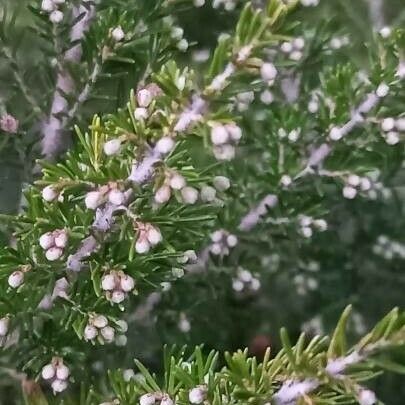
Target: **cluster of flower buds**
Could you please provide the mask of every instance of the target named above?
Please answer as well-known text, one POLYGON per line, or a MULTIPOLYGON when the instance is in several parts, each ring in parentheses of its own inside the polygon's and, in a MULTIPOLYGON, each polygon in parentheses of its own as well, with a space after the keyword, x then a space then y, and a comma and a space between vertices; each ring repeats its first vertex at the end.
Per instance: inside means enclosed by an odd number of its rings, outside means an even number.
POLYGON ((138 231, 138 235, 137 240, 135 245, 135 249, 137 253, 142 254, 149 252, 151 248, 159 244, 162 240, 162 235, 159 229, 155 226, 149 223, 143 223, 136 220, 135 226, 138 231))
POLYGON ((97 338, 101 344, 105 342, 110 343, 114 341, 115 335, 115 329, 108 325, 108 319, 103 315, 91 315, 86 326, 84 330, 84 339, 88 341, 92 341, 97 338))
POLYGON ((361 177, 357 175, 351 173, 345 180, 345 185, 342 192, 344 198, 349 199, 354 199, 359 191, 366 192, 370 192, 373 186, 372 181, 367 177, 361 177))
POLYGON ((380 235, 377 240, 375 245, 373 247, 373 252, 377 255, 381 256, 388 260, 391 260, 395 258, 405 259, 405 245, 398 242, 392 240, 384 235, 380 235))
POLYGON ((134 111, 134 116, 136 120, 146 120, 149 116, 151 112, 150 107, 152 106, 152 102, 155 98, 157 96, 161 93, 161 90, 156 84, 152 83, 144 87, 139 89, 136 96, 137 106, 134 111))
POLYGON ((287 55, 288 55, 289 59, 296 61, 298 61, 302 59, 303 55, 303 50, 305 46, 305 42, 304 38, 300 37, 297 37, 292 40, 287 42, 283 42, 280 47, 281 51, 287 55))
POLYGON ((327 230, 328 226, 327 222, 323 219, 315 219, 311 217, 305 215, 301 215, 298 217, 298 221, 300 228, 300 232, 305 238, 309 238, 312 237, 314 229, 319 230, 317 231, 323 232, 327 230))
POLYGON ((386 117, 381 122, 381 128, 383 132, 383 136, 387 144, 391 145, 395 145, 399 142, 401 138, 400 136, 402 132, 405 132, 405 117, 401 117, 397 119, 390 117, 386 117))
POLYGON ((272 86, 278 73, 276 68, 272 63, 268 63, 266 62, 264 63, 263 63, 260 69, 260 73, 263 80, 267 85, 272 86))
POLYGON ((125 36, 125 34, 121 26, 117 26, 111 30, 111 36, 115 42, 119 42, 123 40, 125 36))
POLYGON ((67 381, 70 375, 70 371, 68 367, 64 364, 63 359, 58 357, 54 357, 51 362, 43 367, 41 374, 43 379, 51 382, 51 386, 54 392, 55 393, 59 393, 63 391, 67 388, 68 383, 67 381))
POLYGON ((214 146, 213 147, 214 156, 219 160, 232 160, 235 156, 235 147, 239 142, 242 136, 241 128, 234 123, 224 124, 216 123, 212 126, 211 133, 211 141, 214 146))
POLYGON ((248 91, 246 92, 242 92, 238 93, 234 99, 234 102, 236 107, 239 112, 243 112, 248 110, 250 105, 254 100, 255 96, 253 91, 248 91))
POLYGON ((236 236, 224 230, 217 230, 211 234, 211 239, 213 243, 212 243, 210 247, 210 252, 214 255, 219 256, 225 256, 229 255, 230 248, 236 247, 238 240, 236 236))
POLYGON ((176 45, 179 50, 183 52, 187 51, 189 44, 187 40, 183 37, 184 33, 184 32, 183 28, 176 26, 171 28, 171 32, 170 34, 171 38, 177 42, 176 45))
POLYGON ((121 303, 126 298, 127 294, 133 290, 135 286, 135 280, 130 276, 121 271, 112 270, 107 273, 103 275, 101 282, 101 287, 106 293, 106 298, 110 301, 117 304, 121 303))
POLYGON ((196 252, 193 250, 188 250, 184 252, 183 256, 178 258, 177 261, 182 264, 193 263, 197 262, 198 258, 196 252))
POLYGON ((4 338, 8 333, 9 329, 10 318, 7 316, 5 317, 0 318, 0 338, 4 338))
MULTIPOLYGON (((166 170, 163 184, 156 190, 154 198, 158 204, 163 204, 169 201, 172 194, 172 190, 176 191, 180 191, 186 188, 186 181, 184 177, 180 174, 172 170, 166 170)), ((196 189, 195 191, 196 197, 189 200, 191 201, 184 201, 190 203, 195 203, 198 197, 198 193, 196 189)), ((184 193, 187 194, 187 191, 184 193)))
POLYGON ((125 194, 120 188, 119 184, 115 182, 110 182, 106 185, 100 186, 97 190, 91 191, 86 194, 85 200, 85 204, 88 209, 94 210, 104 203, 108 202, 116 206, 122 205, 125 201, 125 194))
POLYGON ((297 290, 297 293, 302 296, 302 295, 306 295, 309 291, 313 291, 317 289, 319 284, 317 279, 311 276, 309 276, 305 274, 300 273, 295 276, 293 280, 297 290))
POLYGON ((148 393, 141 396, 139 401, 139 405, 175 405, 174 401, 170 398, 168 394, 161 393, 157 392, 159 393, 148 393))
POLYGON ((13 134, 17 133, 19 125, 19 121, 13 116, 9 114, 4 114, 0 119, 0 129, 5 132, 8 133, 13 134))
POLYGON ((206 385, 198 385, 190 390, 189 393, 189 400, 191 404, 201 404, 206 400, 207 396, 207 392, 208 390, 206 385))
POLYGON ((240 293, 251 292, 255 292, 259 290, 261 285, 260 280, 256 277, 253 276, 251 272, 247 270, 242 268, 238 268, 236 276, 232 281, 232 287, 235 292, 240 293))
POLYGON ((278 133, 279 138, 282 139, 287 139, 289 142, 294 143, 298 140, 301 133, 301 128, 296 128, 289 131, 283 128, 279 128, 278 133))
POLYGON ((236 0, 213 0, 212 6, 214 9, 218 8, 222 6, 226 11, 232 11, 235 9, 236 5, 236 0))
POLYGON ((55 261, 61 258, 64 252, 65 247, 67 246, 68 238, 68 234, 66 230, 62 229, 57 229, 52 232, 48 232, 42 235, 39 239, 39 243, 42 248, 45 252, 45 255, 48 261, 55 261))
POLYGON ((65 3, 65 0, 42 0, 41 8, 43 12, 49 13, 49 19, 52 23, 57 24, 59 23, 63 20, 64 16, 63 12, 59 9, 60 6, 65 3))

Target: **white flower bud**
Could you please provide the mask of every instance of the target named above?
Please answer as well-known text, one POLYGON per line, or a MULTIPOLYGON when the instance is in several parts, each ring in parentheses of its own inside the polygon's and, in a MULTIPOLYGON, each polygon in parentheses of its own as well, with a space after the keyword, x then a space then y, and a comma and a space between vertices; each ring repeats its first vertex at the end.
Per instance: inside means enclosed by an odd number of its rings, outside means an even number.
POLYGON ((128 340, 127 336, 123 335, 119 335, 115 338, 115 342, 116 346, 122 347, 126 346, 128 340))
POLYGON ((302 227, 301 230, 302 235, 306 238, 308 238, 312 237, 313 233, 312 229, 309 227, 302 227))
POLYGON ((86 326, 84 330, 84 339, 88 341, 88 340, 92 340, 96 338, 98 333, 96 328, 94 326, 90 325, 86 325, 86 326))
POLYGON ((55 369, 53 365, 51 364, 46 364, 42 369, 41 374, 43 379, 47 380, 52 379, 55 375, 55 369))
POLYGON ((263 104, 267 105, 271 104, 274 100, 274 96, 272 92, 268 90, 264 90, 260 95, 260 99, 263 104))
POLYGON ((101 286, 104 291, 110 291, 114 289, 115 287, 115 279, 114 275, 110 274, 107 274, 103 276, 101 282, 101 286))
POLYGON ((238 279, 244 282, 244 283, 248 283, 251 282, 253 277, 251 272, 243 269, 244 270, 239 271, 238 274, 238 279))
POLYGON ((150 245, 147 239, 139 239, 136 243, 135 245, 135 249, 137 253, 142 254, 149 252, 150 249, 150 245))
POLYGON ((235 124, 226 124, 225 127, 232 140, 236 141, 237 142, 241 139, 242 135, 242 131, 240 127, 235 124))
POLYGON ((63 391, 67 388, 67 381, 63 380, 61 380, 57 379, 53 381, 51 385, 52 388, 55 393, 59 393, 63 391))
POLYGON ((101 334, 105 341, 109 343, 113 341, 115 336, 115 331, 112 327, 108 326, 105 327, 101 329, 101 334))
POLYGON ((348 176, 347 182, 350 186, 357 187, 360 183, 361 179, 358 175, 352 174, 348 176))
POLYGON ((140 90, 139 90, 137 94, 137 101, 139 106, 142 107, 148 107, 152 101, 153 97, 151 92, 147 89, 145 88, 140 90))
POLYGON ((291 60, 298 61, 302 59, 303 55, 301 51, 293 51, 289 56, 289 57, 291 60))
POLYGON ((394 129, 395 124, 395 120, 392 118, 391 117, 383 119, 381 123, 381 127, 384 132, 388 132, 394 129))
POLYGON ((63 19, 64 15, 60 10, 56 10, 52 11, 49 17, 50 21, 55 24, 56 24, 60 23, 63 19))
POLYGON ((128 323, 126 321, 122 320, 118 320, 116 323, 117 327, 120 332, 125 333, 128 331, 128 323))
POLYGON ((145 394, 140 397, 139 405, 155 405, 156 397, 156 395, 152 393, 149 393, 145 394))
POLYGON ((168 137, 163 137, 157 142, 156 147, 157 151, 162 154, 167 154, 172 151, 175 145, 174 141, 172 138, 168 137))
POLYGON ((125 199, 124 193, 117 189, 112 189, 108 194, 108 198, 110 203, 114 205, 119 206, 123 204, 125 199))
POLYGON ((42 190, 42 197, 45 201, 50 202, 54 201, 59 195, 59 193, 55 191, 55 189, 51 186, 49 185, 42 190))
POLYGON ((106 317, 103 315, 97 315, 93 320, 93 324, 95 327, 100 329, 105 327, 108 325, 108 321, 106 317))
POLYGON ((107 156, 111 156, 116 154, 120 151, 121 145, 121 140, 117 138, 115 139, 113 139, 106 142, 103 147, 104 152, 107 156))
POLYGON ((183 36, 184 30, 180 27, 173 27, 171 31, 171 38, 172 38, 176 40, 180 40, 183 36))
POLYGON ((362 191, 366 191, 370 190, 370 189, 372 185, 370 179, 366 178, 368 177, 364 177, 362 178, 361 179, 360 186, 362 191))
POLYGON ((175 84, 178 89, 178 90, 183 91, 185 87, 186 83, 186 77, 182 75, 183 76, 179 76, 175 81, 175 84))
POLYGON ((7 335, 9 327, 9 319, 8 317, 4 317, 0 319, 0 337, 3 337, 7 335))
POLYGON ((23 284, 24 280, 24 274, 23 272, 18 270, 19 271, 15 271, 9 276, 8 281, 9 286, 13 288, 17 288, 23 284))
POLYGON ((143 107, 137 107, 134 112, 134 116, 136 120, 145 120, 148 118, 149 114, 147 109, 143 107))
POLYGON ((355 198, 357 194, 357 190, 354 188, 350 186, 347 186, 343 188, 343 194, 344 198, 349 199, 353 199, 355 198))
POLYGON ((293 40, 292 44, 295 49, 302 50, 305 46, 305 42, 304 38, 300 37, 298 37, 293 40))
POLYGON ((235 150, 234 146, 227 144, 217 147, 213 148, 214 156, 219 160, 229 161, 232 160, 235 156, 235 150))
POLYGON ((133 290, 135 286, 135 282, 133 278, 132 277, 128 275, 125 275, 121 277, 120 283, 121 289, 125 292, 129 292, 133 290))
POLYGON ((132 379, 135 379, 135 373, 133 369, 126 369, 125 371, 124 369, 123 375, 124 381, 128 382, 132 379))
POLYGON ((155 246, 156 245, 162 241, 162 235, 159 229, 155 227, 150 227, 147 232, 146 235, 148 242, 153 246, 155 246))
POLYGON ((48 232, 44 234, 39 238, 39 243, 41 247, 45 250, 46 250, 53 246, 54 244, 54 237, 51 232, 48 232))
POLYGON ((66 231, 63 230, 58 232, 54 238, 54 243, 56 246, 57 247, 62 249, 66 247, 68 240, 68 236, 66 231))
POLYGON ((333 127, 330 131, 329 136, 331 140, 335 141, 340 140, 343 136, 341 129, 337 127, 333 127))
POLYGON ((111 33, 112 38, 117 42, 119 42, 123 40, 125 36, 125 34, 121 27, 122 26, 117 26, 119 27, 114 28, 111 33))
POLYGON ((166 394, 162 397, 161 403, 160 401, 160 405, 174 405, 174 403, 172 399, 166 394))
POLYGON ((183 176, 177 173, 175 174, 174 174, 170 180, 170 187, 176 190, 179 190, 186 186, 186 182, 183 176))
POLYGON ((54 9, 55 8, 54 3, 52 0, 43 0, 41 5, 41 9, 44 11, 48 12, 52 12, 54 9))
POLYGON ((215 200, 216 196, 216 189, 210 186, 203 186, 201 190, 201 200, 205 202, 211 202, 215 200))
POLYGON ((374 392, 370 390, 366 389, 361 389, 361 390, 358 396, 359 405, 375 405, 378 401, 376 396, 374 392))
POLYGON ((274 80, 276 77, 278 72, 274 65, 271 63, 263 63, 263 64, 261 67, 260 71, 262 79, 267 82, 270 81, 274 80))
POLYGON ((380 98, 386 97, 388 95, 389 91, 389 86, 385 83, 381 83, 378 87, 376 91, 376 95, 380 98))
POLYGON ((285 53, 289 53, 291 52, 293 48, 292 43, 288 42, 283 42, 285 43, 282 43, 280 47, 281 51, 285 53))
POLYGON ((281 182, 282 186, 287 187, 291 185, 292 183, 292 178, 288 175, 283 175, 280 180, 280 184, 281 182))
POLYGON ((91 191, 86 194, 85 200, 85 204, 88 209, 92 209, 95 210, 102 202, 102 196, 100 192, 96 191, 91 191))
POLYGON ((405 117, 400 117, 402 118, 398 118, 395 122, 395 126, 398 131, 403 132, 405 131, 405 117))
POLYGON ((223 249, 222 248, 221 244, 217 243, 215 243, 211 245, 210 249, 211 253, 217 256, 221 254, 223 249))
POLYGON ((198 192, 195 188, 191 187, 184 187, 181 191, 182 198, 184 202, 184 203, 188 204, 192 204, 191 205, 196 203, 198 199, 198 192))
POLYGON ((225 191, 229 189, 230 187, 230 179, 224 176, 216 176, 213 180, 214 187, 219 191, 225 191))
POLYGON ((297 129, 293 129, 293 130, 289 132, 288 136, 288 140, 291 142, 296 142, 298 140, 300 132, 301 131, 297 129))
POLYGON ((179 50, 183 52, 187 51, 189 45, 187 40, 183 38, 184 39, 182 39, 177 43, 177 47, 179 50))
POLYGON ((220 145, 224 144, 228 141, 229 137, 229 134, 227 130, 224 125, 216 124, 211 130, 211 140, 214 145, 220 145))
POLYGON ((191 404, 202 404, 206 398, 207 389, 203 386, 199 386, 194 388, 189 392, 189 400, 191 404))
POLYGON ((62 380, 66 380, 69 376, 70 372, 69 368, 65 365, 64 364, 60 364, 56 369, 56 375, 58 379, 62 380))
POLYGON ((231 247, 231 248, 236 246, 238 242, 238 240, 236 236, 232 234, 230 234, 229 236, 228 234, 226 241, 228 246, 231 247))
POLYGON ((308 111, 311 113, 316 113, 319 109, 319 104, 317 100, 311 100, 308 104, 308 111))
POLYGON ((382 28, 379 32, 379 34, 380 34, 382 38, 386 39, 387 38, 391 35, 392 31, 390 27, 386 26, 382 28))
POLYGON ((205 2, 205 0, 194 0, 193 3, 195 7, 200 7, 204 6, 205 2))
POLYGON ((394 131, 391 131, 387 134, 386 139, 386 143, 389 145, 396 145, 400 140, 399 135, 398 133, 394 131))
POLYGON ((51 247, 46 251, 45 255, 48 261, 55 261, 59 259, 63 254, 63 250, 61 248, 55 247, 51 247))
POLYGON ((239 292, 243 291, 244 287, 244 283, 242 281, 235 279, 237 280, 233 280, 232 285, 232 289, 237 292, 239 292))
POLYGON ((314 225, 322 232, 327 230, 328 226, 327 222, 323 219, 316 219, 318 220, 314 220, 314 225))
POLYGON ((111 299, 112 302, 118 304, 125 300, 125 295, 123 291, 118 290, 114 290, 112 294, 111 299))
POLYGON ((171 194, 171 189, 169 186, 165 185, 164 185, 158 189, 155 193, 154 200, 159 204, 163 204, 170 200, 171 194))
POLYGON ((216 230, 218 231, 213 232, 210 237, 213 242, 220 242, 222 240, 223 236, 223 232, 220 230, 216 230))

